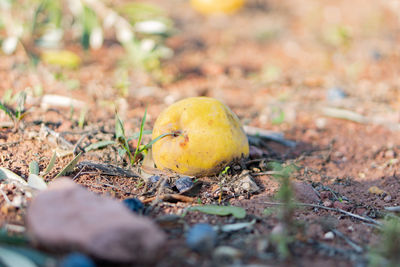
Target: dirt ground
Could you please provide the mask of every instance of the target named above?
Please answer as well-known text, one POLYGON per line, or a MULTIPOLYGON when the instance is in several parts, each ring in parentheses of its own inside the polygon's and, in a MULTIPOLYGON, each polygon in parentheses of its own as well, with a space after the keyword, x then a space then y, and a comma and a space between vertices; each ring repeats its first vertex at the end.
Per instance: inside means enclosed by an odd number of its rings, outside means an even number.
MULTIPOLYGON (((41 63, 35 68, 27 67, 27 58, 22 50, 11 56, 0 55, 0 95, 10 88, 17 92, 41 86, 45 95, 54 94, 66 96, 82 101, 88 111, 83 129, 78 126, 80 110, 42 104, 42 96, 28 95, 26 106, 30 109, 17 130, 7 126, 8 117, 0 112, 0 165, 26 178, 29 172, 29 163, 34 160, 39 161, 41 170, 46 167, 55 149, 63 150, 51 137, 41 137, 43 124, 61 135, 75 147, 78 140, 82 148, 97 141, 113 139, 115 106, 125 124, 126 131, 131 134, 139 131, 140 122, 146 108, 148 113, 145 129, 150 131, 158 114, 171 103, 189 96, 208 96, 220 99, 236 113, 244 125, 283 133, 285 138, 296 142, 296 147, 288 147, 272 141, 253 144, 251 158, 245 165, 261 190, 255 194, 226 192, 222 196, 222 203, 245 207, 248 215, 244 220, 192 212, 171 227, 160 218, 168 214, 181 215, 190 203, 179 201, 162 201, 149 210, 148 216, 158 221, 169 237, 168 244, 160 254, 155 266, 295 266, 365 266, 369 247, 379 244, 379 233, 374 225, 345 214, 321 208, 303 207, 296 209, 293 220, 304 226, 292 246, 292 258, 280 261, 275 249, 263 243, 279 223, 275 212, 266 216, 265 209, 270 209, 279 185, 271 175, 262 173, 264 162, 272 160, 299 165, 299 171, 293 174, 292 180, 311 186, 316 193, 318 205, 340 209, 379 221, 383 218, 384 208, 399 205, 400 178, 398 173, 400 146, 400 112, 400 30, 399 3, 395 1, 343 1, 309 0, 275 1, 249 0, 244 8, 232 16, 204 17, 192 10, 186 0, 153 1, 166 10, 175 23, 176 33, 166 42, 175 55, 161 64, 162 79, 156 79, 138 70, 130 69, 128 73, 128 94, 123 97, 116 87, 119 61, 125 51, 119 46, 111 43, 98 50, 85 53, 72 43, 70 47, 84 58, 82 66, 75 70, 64 70, 41 63), (254 228, 220 236, 217 245, 237 248, 237 254, 223 259, 192 252, 185 245, 184 226, 204 221, 216 225, 238 222, 248 222, 256 218, 254 228), (326 236, 333 229, 344 235, 326 236), (378 193, 370 192, 373 185, 382 190, 378 193), (78 86, 71 89, 71 81, 78 81, 78 86), (352 244, 356 244, 362 250, 357 252, 352 244), (63 78, 55 78, 57 73, 62 73, 63 78)), ((147 195, 140 179, 100 174, 98 170, 76 168, 69 176, 92 191, 120 199, 137 197, 146 203, 155 195, 147 195)), ((82 154, 80 161, 94 161, 136 170, 111 147, 82 154)), ((219 203, 219 183, 217 177, 201 177, 202 188, 192 197, 203 204, 219 203)), ((0 197, 0 224, 24 225, 25 210, 8 207, 5 199, 0 197)), ((70 154, 58 158, 54 170, 44 177, 48 183, 74 156, 70 154)), ((7 197, 12 201, 18 189, 11 187, 6 190, 7 197)), ((137 144, 133 141, 129 144, 133 150, 137 144)))

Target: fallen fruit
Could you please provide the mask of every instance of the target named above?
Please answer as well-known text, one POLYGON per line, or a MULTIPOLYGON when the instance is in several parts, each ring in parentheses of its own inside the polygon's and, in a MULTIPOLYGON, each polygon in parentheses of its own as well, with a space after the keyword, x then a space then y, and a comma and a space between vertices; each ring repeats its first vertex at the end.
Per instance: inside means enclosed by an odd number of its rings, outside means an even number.
POLYGON ((181 174, 197 176, 213 175, 219 172, 228 164, 234 160, 239 158, 248 156, 249 148, 247 137, 236 115, 226 106, 216 99, 205 97, 194 97, 182 100, 173 104, 161 113, 157 119, 153 129, 152 138, 154 139, 163 134, 170 133, 176 133, 173 135, 166 136, 153 144, 152 151, 153 159, 158 169, 169 169, 181 174))
POLYGON ((197 11, 205 15, 218 14, 230 14, 235 12, 243 6, 244 2, 244 0, 191 0, 190 5, 197 11))
POLYGON ((41 55, 41 60, 46 63, 52 65, 69 68, 77 68, 81 63, 81 59, 78 55, 73 52, 67 50, 55 51, 50 50, 48 51, 44 51, 41 55))

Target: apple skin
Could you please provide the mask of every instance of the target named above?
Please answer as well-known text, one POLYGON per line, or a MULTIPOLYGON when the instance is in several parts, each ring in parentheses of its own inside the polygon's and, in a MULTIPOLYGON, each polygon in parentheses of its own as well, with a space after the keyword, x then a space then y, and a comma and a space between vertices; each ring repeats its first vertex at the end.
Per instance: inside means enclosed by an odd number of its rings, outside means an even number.
POLYGON ((244 5, 245 0, 191 0, 190 3, 193 8, 194 9, 200 13, 205 15, 218 14, 231 14, 235 12, 239 9, 244 5))
POLYGON ((204 176, 217 174, 228 164, 237 159, 248 156, 249 148, 247 137, 238 118, 229 108, 219 101, 213 98, 205 97, 194 97, 184 99, 173 104, 166 109, 160 114, 155 123, 153 129, 152 138, 154 139, 163 134, 170 133, 177 133, 162 138, 153 144, 152 149, 152 154, 154 162, 159 169, 169 169, 181 174, 195 176, 204 176))

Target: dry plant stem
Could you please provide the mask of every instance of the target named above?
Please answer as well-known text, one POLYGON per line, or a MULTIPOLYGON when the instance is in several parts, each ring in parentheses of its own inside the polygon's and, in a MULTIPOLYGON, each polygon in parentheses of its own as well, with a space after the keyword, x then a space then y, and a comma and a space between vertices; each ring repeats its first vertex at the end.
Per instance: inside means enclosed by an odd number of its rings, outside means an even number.
POLYGON ((349 110, 341 109, 337 108, 333 108, 325 107, 326 108, 322 108, 322 113, 326 116, 341 119, 343 119, 359 123, 368 123, 369 120, 365 117, 359 114, 349 110))
POLYGON ((357 244, 349 238, 346 236, 341 232, 339 230, 333 229, 332 232, 336 235, 340 237, 353 248, 356 252, 361 253, 363 252, 363 248, 357 244))
MULTIPOLYGON (((353 259, 354 261, 358 261, 362 259, 362 255, 359 255, 359 253, 355 251, 332 246, 312 239, 307 241, 307 245, 308 244, 314 247, 320 252, 327 255, 340 255, 345 257, 349 259, 353 259)), ((365 265, 360 265, 363 266, 367 266, 365 265)))
POLYGON ((0 189, 0 192, 4 198, 8 205, 12 205, 12 203, 8 197, 2 189, 0 189))
POLYGON ((384 209, 388 211, 395 212, 400 212, 400 206, 394 206, 392 207, 385 207, 384 209))
POLYGON ((296 146, 296 142, 289 140, 288 140, 284 138, 282 133, 278 132, 269 131, 264 129, 254 127, 250 126, 243 126, 244 130, 246 134, 260 137, 266 139, 276 142, 280 143, 283 145, 290 147, 294 147, 296 146))
POLYGON ((57 141, 58 141, 63 145, 70 149, 71 149, 75 146, 73 144, 68 141, 64 138, 63 138, 61 134, 54 131, 48 127, 43 124, 42 125, 43 129, 49 134, 54 137, 55 137, 57 141))
POLYGON ((253 173, 252 175, 256 176, 267 175, 278 175, 282 173, 278 171, 267 171, 263 172, 253 173))
POLYGON ((174 199, 182 202, 191 203, 195 202, 195 200, 194 198, 178 194, 163 194, 165 195, 160 195, 158 200, 157 201, 157 196, 151 197, 142 201, 144 204, 156 201, 157 204, 160 200, 174 199))
MULTIPOLYGON (((370 218, 364 217, 341 209, 335 208, 331 208, 320 205, 315 204, 303 203, 294 203, 294 205, 300 206, 304 206, 318 208, 329 210, 341 213, 352 217, 358 219, 362 221, 368 222, 379 226, 382 226, 382 223, 379 222, 370 218)), ((264 204, 271 205, 284 205, 284 203, 274 202, 263 202, 264 204)))
POLYGON ((164 187, 166 182, 166 178, 162 177, 160 177, 160 179, 157 184, 158 188, 156 195, 154 198, 154 199, 151 204, 151 206, 153 206, 157 204, 160 200, 160 195, 161 197, 163 187, 164 187))
POLYGON ((85 168, 87 167, 85 166, 83 166, 79 171, 72 179, 73 180, 74 180, 80 176, 85 168))
POLYGON ((82 135, 76 143, 73 150, 73 154, 76 155, 77 153, 78 147, 83 153, 84 151, 84 150, 80 145, 84 139, 88 136, 89 136, 89 134, 86 134, 82 135))
POLYGON ((128 178, 135 177, 140 177, 140 175, 132 171, 124 169, 120 167, 110 164, 105 164, 88 161, 81 161, 77 166, 78 168, 82 168, 86 167, 89 169, 95 169, 101 171, 103 175, 117 176, 128 177, 128 178))

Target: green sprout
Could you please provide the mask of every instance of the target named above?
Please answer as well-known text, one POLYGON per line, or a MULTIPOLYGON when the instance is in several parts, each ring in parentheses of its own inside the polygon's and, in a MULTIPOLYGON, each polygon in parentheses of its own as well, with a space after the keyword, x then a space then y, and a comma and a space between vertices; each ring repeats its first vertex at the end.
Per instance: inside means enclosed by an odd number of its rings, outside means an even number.
POLYGON ((280 163, 276 162, 271 162, 268 164, 268 168, 275 172, 273 175, 280 183, 280 187, 276 195, 277 200, 282 203, 282 207, 279 209, 278 218, 280 223, 283 227, 281 232, 277 233, 271 235, 271 241, 276 245, 279 256, 283 259, 289 258, 291 255, 290 247, 295 239, 294 235, 296 226, 293 217, 295 209, 295 204, 293 200, 294 193, 292 187, 290 178, 292 173, 298 168, 294 165, 284 166, 280 163))
POLYGON ((25 116, 27 112, 25 108, 26 97, 27 95, 25 91, 21 91, 13 96, 7 96, 7 100, 6 98, 4 102, 0 102, 0 110, 2 110, 6 115, 10 117, 14 124, 14 127, 17 128, 17 127, 20 122, 25 116), (5 103, 10 103, 8 102, 16 103, 16 107, 14 108, 10 107, 5 103))

